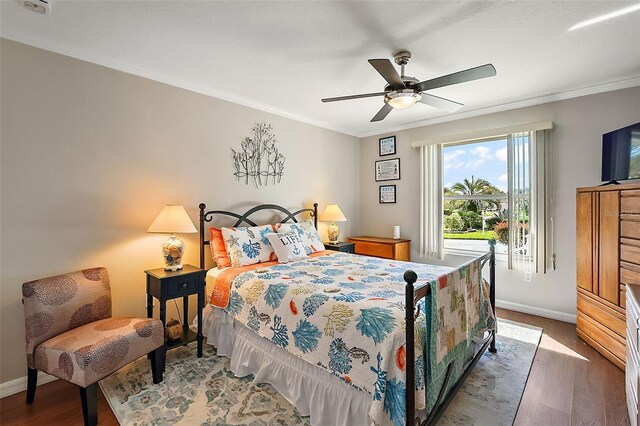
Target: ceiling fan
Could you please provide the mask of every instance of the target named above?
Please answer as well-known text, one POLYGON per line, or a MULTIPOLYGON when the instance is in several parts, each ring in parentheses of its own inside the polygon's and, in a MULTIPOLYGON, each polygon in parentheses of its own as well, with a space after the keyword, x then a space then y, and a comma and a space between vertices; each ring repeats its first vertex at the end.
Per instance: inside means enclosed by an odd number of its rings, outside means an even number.
POLYGON ((405 66, 409 61, 412 54, 408 51, 402 50, 394 54, 395 63, 401 66, 401 74, 397 72, 390 60, 386 59, 369 59, 368 61, 388 83, 382 92, 327 98, 322 99, 322 103, 380 96, 384 96, 384 105, 380 110, 370 121, 375 122, 381 121, 389 114, 392 109, 406 109, 418 102, 449 112, 457 111, 463 104, 433 95, 428 94, 423 92, 430 90, 459 83, 495 76, 497 72, 491 63, 421 82, 418 79, 404 75, 405 66))

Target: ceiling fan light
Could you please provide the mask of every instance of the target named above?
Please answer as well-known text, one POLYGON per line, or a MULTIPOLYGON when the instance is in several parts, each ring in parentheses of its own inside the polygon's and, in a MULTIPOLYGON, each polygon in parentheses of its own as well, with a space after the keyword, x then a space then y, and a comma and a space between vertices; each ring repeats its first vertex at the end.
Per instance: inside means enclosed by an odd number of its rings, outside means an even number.
POLYGON ((395 109, 407 109, 413 105, 421 99, 421 94, 413 91, 393 91, 386 95, 385 99, 387 103, 395 109))

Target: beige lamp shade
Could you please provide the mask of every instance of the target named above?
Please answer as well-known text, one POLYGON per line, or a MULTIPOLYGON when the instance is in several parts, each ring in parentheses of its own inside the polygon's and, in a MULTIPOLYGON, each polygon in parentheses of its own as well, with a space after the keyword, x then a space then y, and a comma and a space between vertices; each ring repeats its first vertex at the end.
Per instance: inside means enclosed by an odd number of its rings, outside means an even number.
POLYGON ((156 233, 194 233, 198 232, 183 206, 167 205, 162 210, 148 229, 147 232, 156 233))
POLYGON ((330 222, 343 222, 347 221, 347 219, 337 204, 328 204, 323 213, 319 217, 319 221, 330 222))

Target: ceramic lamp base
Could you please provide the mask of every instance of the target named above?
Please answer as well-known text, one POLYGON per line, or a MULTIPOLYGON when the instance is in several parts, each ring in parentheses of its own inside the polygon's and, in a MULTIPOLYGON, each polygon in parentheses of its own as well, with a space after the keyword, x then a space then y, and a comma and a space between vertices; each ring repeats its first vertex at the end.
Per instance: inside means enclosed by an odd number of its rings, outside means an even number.
POLYGON ((165 270, 170 271, 176 271, 182 269, 183 267, 182 263, 181 263, 184 252, 184 243, 173 234, 169 239, 164 242, 162 249, 163 255, 165 262, 165 270))
POLYGON ((328 228, 328 238, 330 243, 337 243, 340 231, 339 227, 334 223, 331 223, 328 228))

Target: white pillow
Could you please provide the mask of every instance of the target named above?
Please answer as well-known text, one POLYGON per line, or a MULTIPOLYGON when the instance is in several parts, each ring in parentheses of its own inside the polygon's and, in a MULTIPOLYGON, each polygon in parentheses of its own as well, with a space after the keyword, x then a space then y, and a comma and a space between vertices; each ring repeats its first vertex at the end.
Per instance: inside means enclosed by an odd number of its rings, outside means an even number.
POLYGON ((272 225, 263 225, 254 227, 222 228, 222 234, 227 250, 231 264, 234 267, 276 260, 276 256, 272 246, 267 237, 267 235, 275 233, 272 225))
POLYGON ((303 242, 305 249, 307 255, 325 250, 325 247, 312 221, 307 220, 296 223, 281 223, 274 225, 278 233, 286 233, 294 231, 299 235, 303 242))
POLYGON ((303 242, 296 232, 293 231, 288 233, 268 234, 266 236, 270 242, 277 256, 280 263, 285 263, 302 259, 307 258, 307 256, 303 242))

